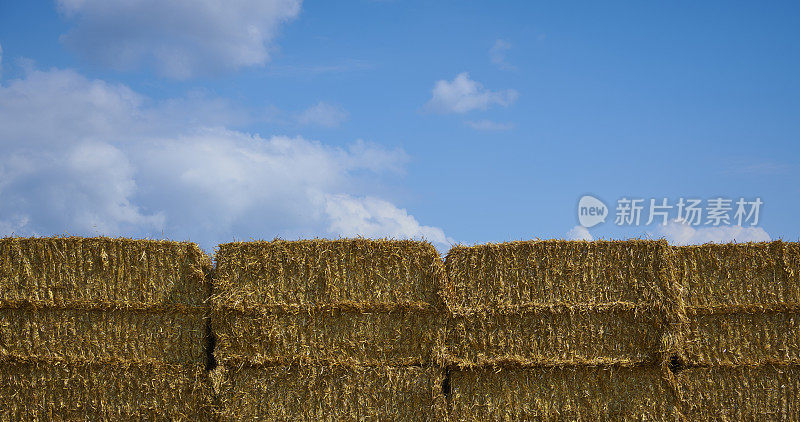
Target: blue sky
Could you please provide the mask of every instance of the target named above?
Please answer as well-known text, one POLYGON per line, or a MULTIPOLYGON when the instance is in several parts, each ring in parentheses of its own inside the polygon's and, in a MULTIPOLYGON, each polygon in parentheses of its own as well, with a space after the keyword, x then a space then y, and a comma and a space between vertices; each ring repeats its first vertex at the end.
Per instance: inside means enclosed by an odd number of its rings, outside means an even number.
POLYGON ((290 0, 207 2, 60 0, 0 3, 0 146, 0 232, 5 235, 96 234, 194 239, 207 248, 232 239, 354 236, 428 238, 444 251, 454 242, 471 243, 537 238, 604 238, 665 237, 676 244, 800 238, 796 215, 800 205, 800 28, 797 2, 567 2, 361 1, 331 2, 290 0), (620 198, 666 199, 673 205, 681 198, 718 198, 763 200, 757 226, 615 225, 614 212, 620 198), (587 193, 604 201, 610 214, 605 223, 587 229, 578 225, 577 200, 587 193))

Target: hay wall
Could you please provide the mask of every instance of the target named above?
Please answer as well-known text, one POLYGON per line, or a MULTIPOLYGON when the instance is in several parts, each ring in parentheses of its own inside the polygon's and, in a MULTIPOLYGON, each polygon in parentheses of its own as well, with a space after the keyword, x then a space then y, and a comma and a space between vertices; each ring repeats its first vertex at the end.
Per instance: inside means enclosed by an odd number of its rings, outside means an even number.
POLYGON ((211 262, 196 245, 186 242, 71 237, 26 239, 8 238, 0 240, 0 387, 6 399, 0 412, 6 420, 49 419, 197 419, 210 405, 209 386, 205 380, 207 300, 211 283, 205 278, 211 262))
POLYGON ((210 260, 192 243, 98 238, 0 239, 0 397, 0 420, 75 419, 244 420, 800 420, 800 244, 781 242, 671 247, 662 241, 587 242, 535 241, 453 248, 443 264, 436 250, 426 242, 351 239, 230 243, 219 247, 212 289, 210 260), (206 372, 207 351, 214 339, 217 368, 206 372))

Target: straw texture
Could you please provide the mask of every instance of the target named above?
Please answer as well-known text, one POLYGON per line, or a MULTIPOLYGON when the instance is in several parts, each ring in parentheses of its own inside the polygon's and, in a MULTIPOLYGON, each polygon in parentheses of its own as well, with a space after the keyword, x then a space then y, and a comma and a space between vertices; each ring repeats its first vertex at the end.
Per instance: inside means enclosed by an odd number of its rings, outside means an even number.
POLYGON ((66 238, 0 239, 0 390, 5 401, 0 407, 1 420, 202 420, 210 416, 211 394, 203 371, 207 356, 206 331, 210 282, 206 277, 212 262, 196 245, 187 242, 70 237, 66 238))
POLYGON ((282 365, 273 367, 253 367, 231 368, 219 376, 224 380, 220 388, 221 420, 291 420, 314 421, 362 420, 433 421, 442 420, 444 413, 444 399, 441 392, 442 370, 435 368, 407 367, 369 367, 282 365))
POLYGON ((443 264, 435 248, 427 242, 354 239, 318 240, 233 243, 221 245, 218 254, 212 319, 218 342, 215 355, 220 362, 263 364, 276 364, 302 359, 308 362, 355 363, 374 365, 403 365, 431 363, 443 340, 444 318, 438 293, 444 277, 443 264))
POLYGON ((0 308, 0 356, 10 355, 16 356, 94 360, 111 358, 131 360, 155 360, 172 363, 203 362, 205 358, 205 321, 202 313, 150 312, 146 310, 59 309, 50 308, 36 309, 28 308, 16 309, 0 308))
POLYGON ((196 245, 186 242, 71 237, 67 238, 4 238, 0 243, 0 355, 33 358, 152 360, 175 363, 199 363, 205 359, 205 316, 208 311, 204 303, 210 293, 210 284, 204 275, 212 263, 196 245))
POLYGON ((646 368, 571 366, 569 367, 501 369, 489 368, 452 371, 451 376, 451 394, 449 400, 450 420, 465 421, 508 421, 531 420, 558 421, 566 420, 585 421, 652 420, 661 421, 680 420, 679 399, 664 381, 661 370, 646 368))
POLYGON ((448 253, 446 260, 447 277, 443 291, 444 300, 451 314, 446 333, 445 360, 463 366, 491 365, 497 362, 515 362, 523 366, 549 364, 658 362, 679 350, 684 318, 679 291, 671 266, 674 260, 671 248, 663 241, 617 241, 613 242, 551 241, 521 241, 468 247, 457 246, 448 253))
POLYGON ((800 262, 798 244, 777 241, 766 243, 727 244, 713 244, 675 248, 675 271, 685 289, 685 299, 688 321, 685 332, 685 352, 689 364, 706 365, 756 364, 771 362, 800 362, 800 262))
POLYGON ((272 364, 300 359, 310 362, 317 361, 377 365, 419 365, 432 363, 436 358, 435 354, 442 342, 444 315, 431 308, 396 307, 369 309, 334 306, 292 310, 287 312, 245 313, 234 310, 223 310, 217 313, 214 326, 217 339, 217 359, 221 362, 234 364, 241 362, 272 364))
POLYGON ((472 247, 456 246, 447 254, 446 265, 448 277, 443 294, 450 309, 455 312, 486 308, 560 304, 630 303, 637 304, 667 304, 672 288, 670 274, 665 272, 669 249, 665 241, 597 241, 593 242, 552 240, 548 241, 523 241, 481 245, 472 247))
POLYGON ((755 313, 719 313, 691 315, 686 353, 691 363, 723 365, 736 364, 753 364, 767 362, 793 362, 800 363, 800 313, 762 312, 755 313))
POLYGON ((800 421, 800 365, 764 365, 762 366, 722 366, 690 369, 681 372, 678 376, 684 398, 687 419, 694 421, 742 421, 746 420, 759 421, 800 421))
POLYGON ((536 310, 532 309, 514 312, 482 312, 466 315, 455 315, 448 322, 446 342, 449 360, 461 366, 469 366, 493 364, 497 362, 515 362, 527 366, 552 363, 652 362, 658 359, 662 344, 662 314, 635 307, 554 307, 536 310))
POLYGON ((204 271, 211 266, 210 260, 194 243, 153 240, 142 240, 99 238, 58 237, 54 238, 0 238, 0 302, 31 302, 38 306, 71 304, 75 303, 136 306, 175 304, 194 306, 203 304, 209 293, 204 271))
POLYGON ((692 307, 718 307, 742 305, 774 305, 787 304, 800 305, 800 258, 798 258, 798 244, 776 241, 767 243, 721 244, 711 244, 696 246, 676 247, 677 257, 676 270, 682 284, 686 286, 686 305, 692 307))
POLYGON ((433 365, 440 360, 446 315, 439 293, 444 279, 444 265, 435 248, 426 242, 354 239, 231 243, 219 246, 211 319, 217 341, 215 356, 220 365, 213 373, 222 420, 440 420, 445 414, 444 397, 441 389, 443 370, 433 365))
POLYGON ((218 306, 261 309, 275 305, 313 305, 339 303, 348 304, 436 304, 443 273, 443 265, 435 248, 429 242, 356 239, 316 240, 288 241, 283 240, 228 243, 219 246, 217 257, 216 293, 215 302, 218 306))
POLYGON ((210 405, 210 388, 201 366, 177 365, 137 364, 121 361, 96 362, 92 363, 56 361, 5 361, 0 362, 0 420, 7 421, 34 420, 182 420, 186 421, 209 420, 213 415, 210 405))

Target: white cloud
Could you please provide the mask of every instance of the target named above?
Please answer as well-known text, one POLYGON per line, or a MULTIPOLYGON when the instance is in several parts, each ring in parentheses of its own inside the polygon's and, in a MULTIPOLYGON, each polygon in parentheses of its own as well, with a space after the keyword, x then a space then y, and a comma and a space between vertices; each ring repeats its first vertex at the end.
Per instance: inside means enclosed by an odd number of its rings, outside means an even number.
POLYGON ((453 239, 446 237, 442 229, 435 227, 421 225, 413 216, 409 215, 405 209, 400 209, 388 202, 380 199, 368 197, 362 198, 355 198, 348 195, 326 195, 326 211, 331 218, 330 230, 348 236, 358 236, 376 237, 387 236, 397 238, 423 238, 439 245, 450 245, 454 243, 453 239))
POLYGON ((487 119, 481 119, 483 120, 471 121, 464 121, 468 126, 476 130, 491 131, 504 131, 513 129, 514 125, 510 123, 495 122, 487 119))
POLYGON ((746 242, 753 242, 770 241, 771 237, 763 228, 757 227, 726 226, 708 227, 701 227, 697 228, 687 224, 671 221, 666 225, 659 226, 656 233, 656 237, 665 237, 672 245, 685 245, 711 243, 746 242))
POLYGON ((335 127, 346 121, 349 116, 348 112, 339 106, 330 104, 321 101, 303 111, 296 116, 296 121, 302 125, 314 125, 328 127, 335 127))
POLYGON ((58 8, 62 15, 75 25, 61 38, 64 43, 95 63, 119 69, 132 69, 143 65, 152 65, 160 74, 176 78, 186 78, 203 72, 217 72, 266 63, 269 59, 273 41, 281 25, 298 16, 302 0, 206 0, 202 1, 182 0, 161 1, 155 0, 57 0, 58 8))
POLYGON ((567 233, 567 240, 588 240, 590 241, 594 239, 588 229, 583 226, 577 225, 570 229, 567 233))
POLYGON ((503 70, 514 70, 516 67, 507 62, 506 57, 506 53, 510 50, 511 44, 501 39, 498 39, 490 50, 489 53, 491 62, 503 70))
POLYGON ((509 106, 517 99, 518 94, 515 90, 493 91, 486 89, 479 83, 470 79, 468 73, 464 72, 459 74, 451 81, 442 80, 437 81, 432 91, 432 97, 425 106, 430 111, 441 113, 464 113, 475 110, 485 110, 491 105, 509 106))
POLYGON ((123 86, 88 79, 72 71, 55 70, 46 72, 36 71, 0 86, 0 175, 0 234, 32 235, 68 232, 81 235, 166 236, 197 241, 207 248, 231 239, 352 235, 406 237, 425 237, 442 245, 447 239, 440 228, 422 225, 404 210, 360 187, 376 188, 384 175, 402 172, 407 158, 402 150, 390 150, 359 140, 342 149, 299 137, 262 136, 224 128, 229 119, 238 120, 237 113, 214 100, 202 99, 155 102, 123 86), (211 121, 214 127, 203 127, 196 122, 211 121), (217 119, 204 113, 221 114, 217 119))

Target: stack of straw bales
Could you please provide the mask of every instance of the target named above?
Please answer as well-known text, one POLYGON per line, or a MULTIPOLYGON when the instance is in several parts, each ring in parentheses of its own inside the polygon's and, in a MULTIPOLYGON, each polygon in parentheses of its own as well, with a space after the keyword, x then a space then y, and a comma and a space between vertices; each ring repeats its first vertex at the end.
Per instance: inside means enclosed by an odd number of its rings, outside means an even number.
POLYGON ((679 373, 678 377, 687 408, 687 416, 694 420, 724 419, 729 420, 800 420, 800 407, 797 399, 800 395, 800 288, 800 244, 777 241, 769 243, 707 245, 676 248, 675 272, 684 288, 687 322, 684 353, 688 369, 679 373))
POLYGON ((229 243, 219 246, 213 300, 212 323, 216 338, 215 356, 219 365, 214 375, 222 419, 243 420, 314 420, 325 419, 370 420, 432 420, 442 413, 444 404, 441 389, 443 370, 436 366, 442 342, 445 315, 438 294, 444 275, 442 262, 433 246, 425 242, 352 239, 229 243))
POLYGON ((100 238, 5 238, 0 241, 0 397, 4 397, 0 412, 1 420, 102 419, 198 419, 209 414, 209 389, 204 379, 206 325, 204 301, 210 289, 204 273, 211 261, 192 243, 100 238))
POLYGON ((219 247, 212 291, 211 262, 193 243, 100 238, 5 238, 0 243, 0 420, 443 420, 800 420, 800 244, 781 242, 670 247, 663 241, 531 241, 452 248, 443 264, 437 251, 426 242, 353 239, 228 243, 219 247))
POLYGON ((680 417, 679 402, 665 362, 677 349, 681 322, 674 316, 681 305, 670 269, 671 249, 665 242, 641 241, 611 242, 528 241, 452 248, 446 259, 447 281, 442 295, 451 314, 447 327, 444 358, 453 368, 449 373, 450 393, 448 399, 450 417, 455 420, 487 420, 566 419, 570 420, 625 419, 669 420, 680 417))

